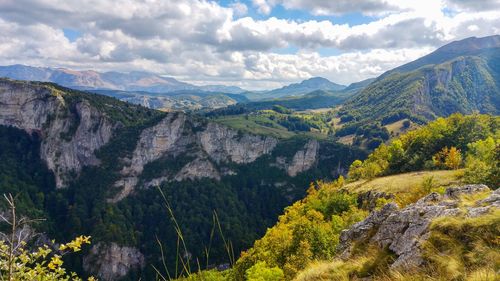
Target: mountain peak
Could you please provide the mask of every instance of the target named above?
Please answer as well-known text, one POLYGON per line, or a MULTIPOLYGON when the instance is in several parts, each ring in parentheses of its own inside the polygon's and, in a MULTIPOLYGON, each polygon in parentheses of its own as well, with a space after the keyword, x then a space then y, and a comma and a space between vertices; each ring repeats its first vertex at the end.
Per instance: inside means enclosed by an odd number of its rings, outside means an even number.
POLYGON ((329 91, 339 91, 345 88, 345 86, 337 84, 325 78, 321 77, 313 77, 298 83, 296 83, 285 86, 284 87, 267 92, 267 96, 271 96, 273 98, 277 98, 289 96, 294 96, 307 94, 318 90, 329 91))
POLYGON ((461 52, 474 51, 483 49, 496 48, 500 48, 500 35, 491 35, 493 36, 481 37, 471 37, 449 43, 436 50, 436 52, 457 52, 457 51, 461 52))
POLYGON ((434 64, 439 64, 457 57, 462 56, 475 55, 489 49, 500 48, 500 35, 494 35, 480 38, 476 37, 470 37, 462 40, 454 41, 439 48, 433 52, 414 61, 401 66, 387 72, 380 76, 378 79, 383 78, 392 73, 397 72, 405 72, 415 70, 425 65, 434 64))

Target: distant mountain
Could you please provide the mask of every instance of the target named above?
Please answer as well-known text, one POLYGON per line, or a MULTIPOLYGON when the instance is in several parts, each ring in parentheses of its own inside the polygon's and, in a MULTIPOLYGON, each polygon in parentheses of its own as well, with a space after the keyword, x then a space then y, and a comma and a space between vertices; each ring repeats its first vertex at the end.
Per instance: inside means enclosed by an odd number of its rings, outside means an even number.
POLYGON ((205 114, 207 116, 216 116, 231 115, 248 114, 248 113, 260 110, 272 109, 277 105, 296 110, 305 110, 325 108, 333 107, 342 104, 345 100, 351 96, 351 93, 335 92, 329 92, 321 90, 319 90, 300 96, 291 96, 277 99, 257 101, 243 102, 241 101, 236 104, 217 110, 213 110, 205 114))
POLYGON ((246 90, 236 86, 215 85, 207 85, 205 86, 199 86, 198 88, 204 91, 211 92, 231 93, 232 94, 241 94, 245 92, 246 92, 246 90))
POLYGON ((288 96, 295 96, 307 94, 318 90, 329 91, 340 91, 347 87, 346 86, 337 84, 332 82, 327 79, 319 77, 315 77, 303 81, 299 83, 291 84, 287 86, 267 92, 261 95, 262 98, 280 98, 288 96))
POLYGON ((149 107, 154 109, 171 110, 183 110, 214 109, 229 106, 241 101, 248 101, 245 97, 239 94, 246 91, 238 87, 220 85, 198 86, 179 81, 173 78, 156 75, 151 73, 134 71, 129 73, 113 72, 79 71, 61 68, 46 68, 21 65, 13 65, 11 66, 0 66, 0 77, 5 77, 20 80, 51 82, 74 89, 90 91, 118 98, 124 101, 149 107))
POLYGON ((164 93, 152 93, 141 91, 99 90, 91 90, 91 92, 108 96, 114 97, 122 101, 125 101, 134 104, 138 104, 149 108, 168 111, 173 110, 187 111, 203 109, 211 110, 225 107, 242 102, 247 102, 248 100, 245 96, 238 94, 229 94, 212 92, 208 92, 197 90, 187 90, 164 93))
POLYGON ((13 79, 34 81, 53 82, 66 87, 83 90, 94 90, 99 89, 127 91, 141 91, 155 93, 164 93, 187 90, 196 90, 208 92, 229 93, 233 94, 240 93, 246 91, 238 87, 218 85, 204 86, 198 86, 176 80, 170 77, 166 77, 146 72, 138 72, 136 71, 127 73, 115 72, 106 72, 102 73, 90 70, 86 71, 80 71, 61 68, 54 68, 34 67, 22 65, 13 65, 9 66, 0 66, 0 77, 5 77, 13 79))
POLYGON ((378 120, 388 124, 408 117, 417 122, 425 122, 440 116, 447 116, 455 112, 466 113, 480 112, 481 113, 500 114, 500 35, 481 38, 470 38, 451 43, 436 50, 435 52, 385 73, 372 82, 358 94, 354 96, 344 105, 342 115, 349 115, 348 120, 353 119, 360 122, 378 120))
POLYGON ((342 92, 347 93, 355 93, 361 91, 374 81, 377 80, 374 78, 371 78, 357 82, 352 83, 342 90, 342 92))

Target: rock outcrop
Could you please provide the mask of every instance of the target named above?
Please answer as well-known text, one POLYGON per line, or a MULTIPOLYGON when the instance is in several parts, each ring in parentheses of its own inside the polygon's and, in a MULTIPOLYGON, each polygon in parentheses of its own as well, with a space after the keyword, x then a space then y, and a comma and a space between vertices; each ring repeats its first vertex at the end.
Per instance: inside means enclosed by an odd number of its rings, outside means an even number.
MULTIPOLYGON (((167 114, 161 121, 150 127, 143 129, 132 154, 119 160, 122 167, 120 172, 121 176, 113 185, 120 191, 108 201, 117 202, 129 195, 138 185, 145 186, 157 185, 164 181, 177 181, 210 178, 218 180, 225 175, 235 175, 235 171, 229 167, 233 164, 250 164, 263 155, 270 154, 279 142, 274 137, 254 135, 240 132, 217 123, 203 121, 179 112, 167 114), (171 159, 181 166, 174 169, 169 165, 155 178, 141 179, 145 165, 165 159, 171 159)), ((58 188, 65 187, 70 180, 81 171, 82 167, 101 163, 94 153, 109 142, 114 133, 122 124, 106 115, 108 111, 101 109, 108 107, 115 111, 117 105, 100 102, 97 106, 83 93, 65 92, 57 87, 46 84, 15 81, 2 79, 0 83, 0 125, 13 126, 31 133, 41 134, 40 157, 45 161, 49 169, 54 172, 58 188)), ((312 168, 318 160, 319 143, 315 140, 310 140, 294 156, 281 166, 291 177, 312 168)))
POLYGON ((460 196, 464 194, 475 194, 490 191, 486 185, 466 185, 447 189, 444 195, 432 193, 401 210, 395 203, 386 204, 381 210, 373 212, 364 220, 355 224, 348 230, 342 231, 338 250, 344 259, 349 258, 352 244, 356 241, 369 241, 376 244, 381 248, 389 248, 397 257, 390 267, 397 268, 410 268, 421 265, 423 261, 420 247, 429 235, 429 227, 433 219, 446 216, 454 216, 465 213, 466 216, 478 216, 487 212, 492 208, 498 208, 500 204, 500 190, 493 191, 486 199, 479 201, 473 206, 464 209, 460 207, 460 196))
POLYGON ((89 253, 83 258, 83 266, 85 271, 95 275, 100 279, 110 281, 118 280, 128 274, 130 270, 137 270, 142 269, 145 265, 145 259, 143 254, 138 249, 131 247, 122 247, 114 243, 107 244, 99 243, 92 247, 89 253))
POLYGON ((55 173, 56 184, 58 188, 64 187, 67 181, 66 175, 71 172, 79 172, 84 165, 96 165, 100 163, 93 153, 110 140, 114 126, 110 120, 101 112, 94 108, 85 100, 68 105, 60 92, 45 85, 39 84, 29 84, 6 80, 1 80, 0 85, 0 104, 2 108, 0 112, 0 125, 12 126, 24 130, 29 133, 36 133, 41 134, 42 138, 40 157, 45 160, 49 169, 55 173))
POLYGON ((206 129, 199 134, 201 146, 211 159, 218 163, 223 162, 232 162, 240 164, 244 164, 253 162, 259 157, 272 151, 276 145, 278 141, 271 137, 246 134, 241 134, 234 130, 215 123, 209 123, 206 129))
POLYGON ((289 176, 294 177, 298 174, 302 172, 306 171, 312 168, 318 159, 318 153, 320 145, 317 140, 309 140, 302 149, 296 152, 291 160, 288 160, 284 157, 277 157, 275 165, 280 168, 285 170, 289 176))
POLYGON ((159 159, 171 157, 189 156, 194 159, 183 166, 180 170, 170 174, 165 170, 165 174, 146 183, 145 186, 158 185, 165 181, 179 181, 190 179, 210 178, 219 180, 222 174, 228 174, 222 165, 226 163, 247 164, 266 154, 271 153, 278 141, 270 137, 238 133, 237 131, 215 123, 198 124, 196 120, 188 118, 185 114, 177 112, 168 114, 163 120, 154 126, 146 129, 142 132, 131 159, 123 159, 127 164, 121 172, 123 177, 114 184, 122 189, 110 202, 117 202, 129 195, 139 183, 139 177, 143 170, 145 165, 159 159))

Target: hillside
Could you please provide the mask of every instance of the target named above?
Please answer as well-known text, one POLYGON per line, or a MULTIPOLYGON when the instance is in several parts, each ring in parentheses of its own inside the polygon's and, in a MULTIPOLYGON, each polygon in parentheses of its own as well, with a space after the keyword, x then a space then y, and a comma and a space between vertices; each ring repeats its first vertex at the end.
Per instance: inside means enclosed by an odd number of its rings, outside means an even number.
POLYGON ((248 101, 245 96, 237 94, 231 94, 211 92, 207 92, 196 90, 188 90, 163 93, 154 93, 139 91, 97 90, 88 90, 94 93, 110 96, 129 103, 141 105, 153 109, 165 111, 184 111, 207 110, 212 110, 229 106, 248 101))
MULTIPOLYGON (((164 113, 99 95, 67 89, 51 83, 29 82, 0 79, 0 152, 2 156, 1 187, 4 192, 13 191, 19 194, 19 213, 48 219, 40 228, 48 237, 60 240, 82 234, 93 236, 92 248, 83 254, 83 261, 77 258, 66 261, 78 272, 84 271, 108 279, 124 277, 129 280, 135 280, 140 276, 149 281, 155 274, 151 267, 144 267, 145 263, 158 265, 160 255, 157 238, 169 254, 176 251, 176 234, 171 220, 165 218, 167 210, 158 188, 164 193, 184 232, 190 256, 204 258, 204 245, 211 243, 210 263, 219 264, 226 261, 223 239, 218 235, 210 239, 210 232, 214 226, 210 218, 216 210, 225 239, 231 240, 235 254, 248 247, 276 220, 283 207, 303 196, 308 183, 318 178, 331 179, 346 171, 349 163, 356 159, 365 157, 364 152, 332 142, 298 137, 285 140, 238 131, 204 119, 181 113, 164 113)), ((168 262, 172 267, 176 256, 168 256, 168 262)))
POLYGON ((387 72, 379 77, 358 94, 344 104, 342 116, 348 116, 356 122, 361 123, 380 121, 383 125, 407 118, 414 122, 421 123, 457 112, 467 114, 474 112, 496 114, 500 113, 500 56, 500 35, 482 38, 470 38, 451 43, 422 58, 387 72))
POLYGON ((295 96, 302 95, 316 91, 320 90, 325 91, 340 91, 347 87, 330 81, 328 79, 320 77, 314 77, 309 79, 308 79, 301 82, 288 85, 281 88, 265 92, 264 94, 260 95, 259 99, 272 99, 281 98, 289 96, 295 96))
POLYGON ((468 116, 454 115, 446 119, 439 119, 421 128, 404 135, 387 145, 382 145, 364 161, 355 161, 351 166, 347 180, 341 177, 336 181, 328 183, 319 181, 311 184, 306 197, 285 209, 277 224, 267 230, 266 234, 247 251, 243 252, 233 268, 222 273, 207 271, 193 276, 187 280, 203 280, 209 277, 219 280, 330 280, 355 280, 363 278, 374 280, 445 280, 451 276, 468 280, 492 280, 500 266, 497 261, 499 246, 494 237, 500 234, 498 181, 500 174, 498 167, 498 126, 499 118, 490 116, 468 116), (476 128, 465 140, 461 133, 465 127, 476 128), (417 161, 406 160, 405 156, 412 157, 417 161), (489 183, 489 187, 477 183, 489 183), (405 173, 406 169, 417 172, 405 173), (427 163, 425 167, 419 163, 427 163))

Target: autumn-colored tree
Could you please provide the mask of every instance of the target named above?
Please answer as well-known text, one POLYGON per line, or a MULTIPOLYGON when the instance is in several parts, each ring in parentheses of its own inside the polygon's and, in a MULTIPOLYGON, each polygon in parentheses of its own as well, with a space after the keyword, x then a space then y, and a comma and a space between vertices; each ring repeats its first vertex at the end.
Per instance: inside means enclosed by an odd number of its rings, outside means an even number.
POLYGON ((461 151, 455 147, 451 147, 448 151, 448 153, 445 158, 445 162, 444 163, 447 168, 451 169, 456 170, 460 168, 462 164, 462 158, 461 151))
POLYGON ((432 159, 435 167, 440 168, 444 168, 451 169, 455 170, 460 168, 462 164, 462 158, 461 151, 455 147, 452 146, 451 148, 445 147, 440 151, 434 155, 432 159))

